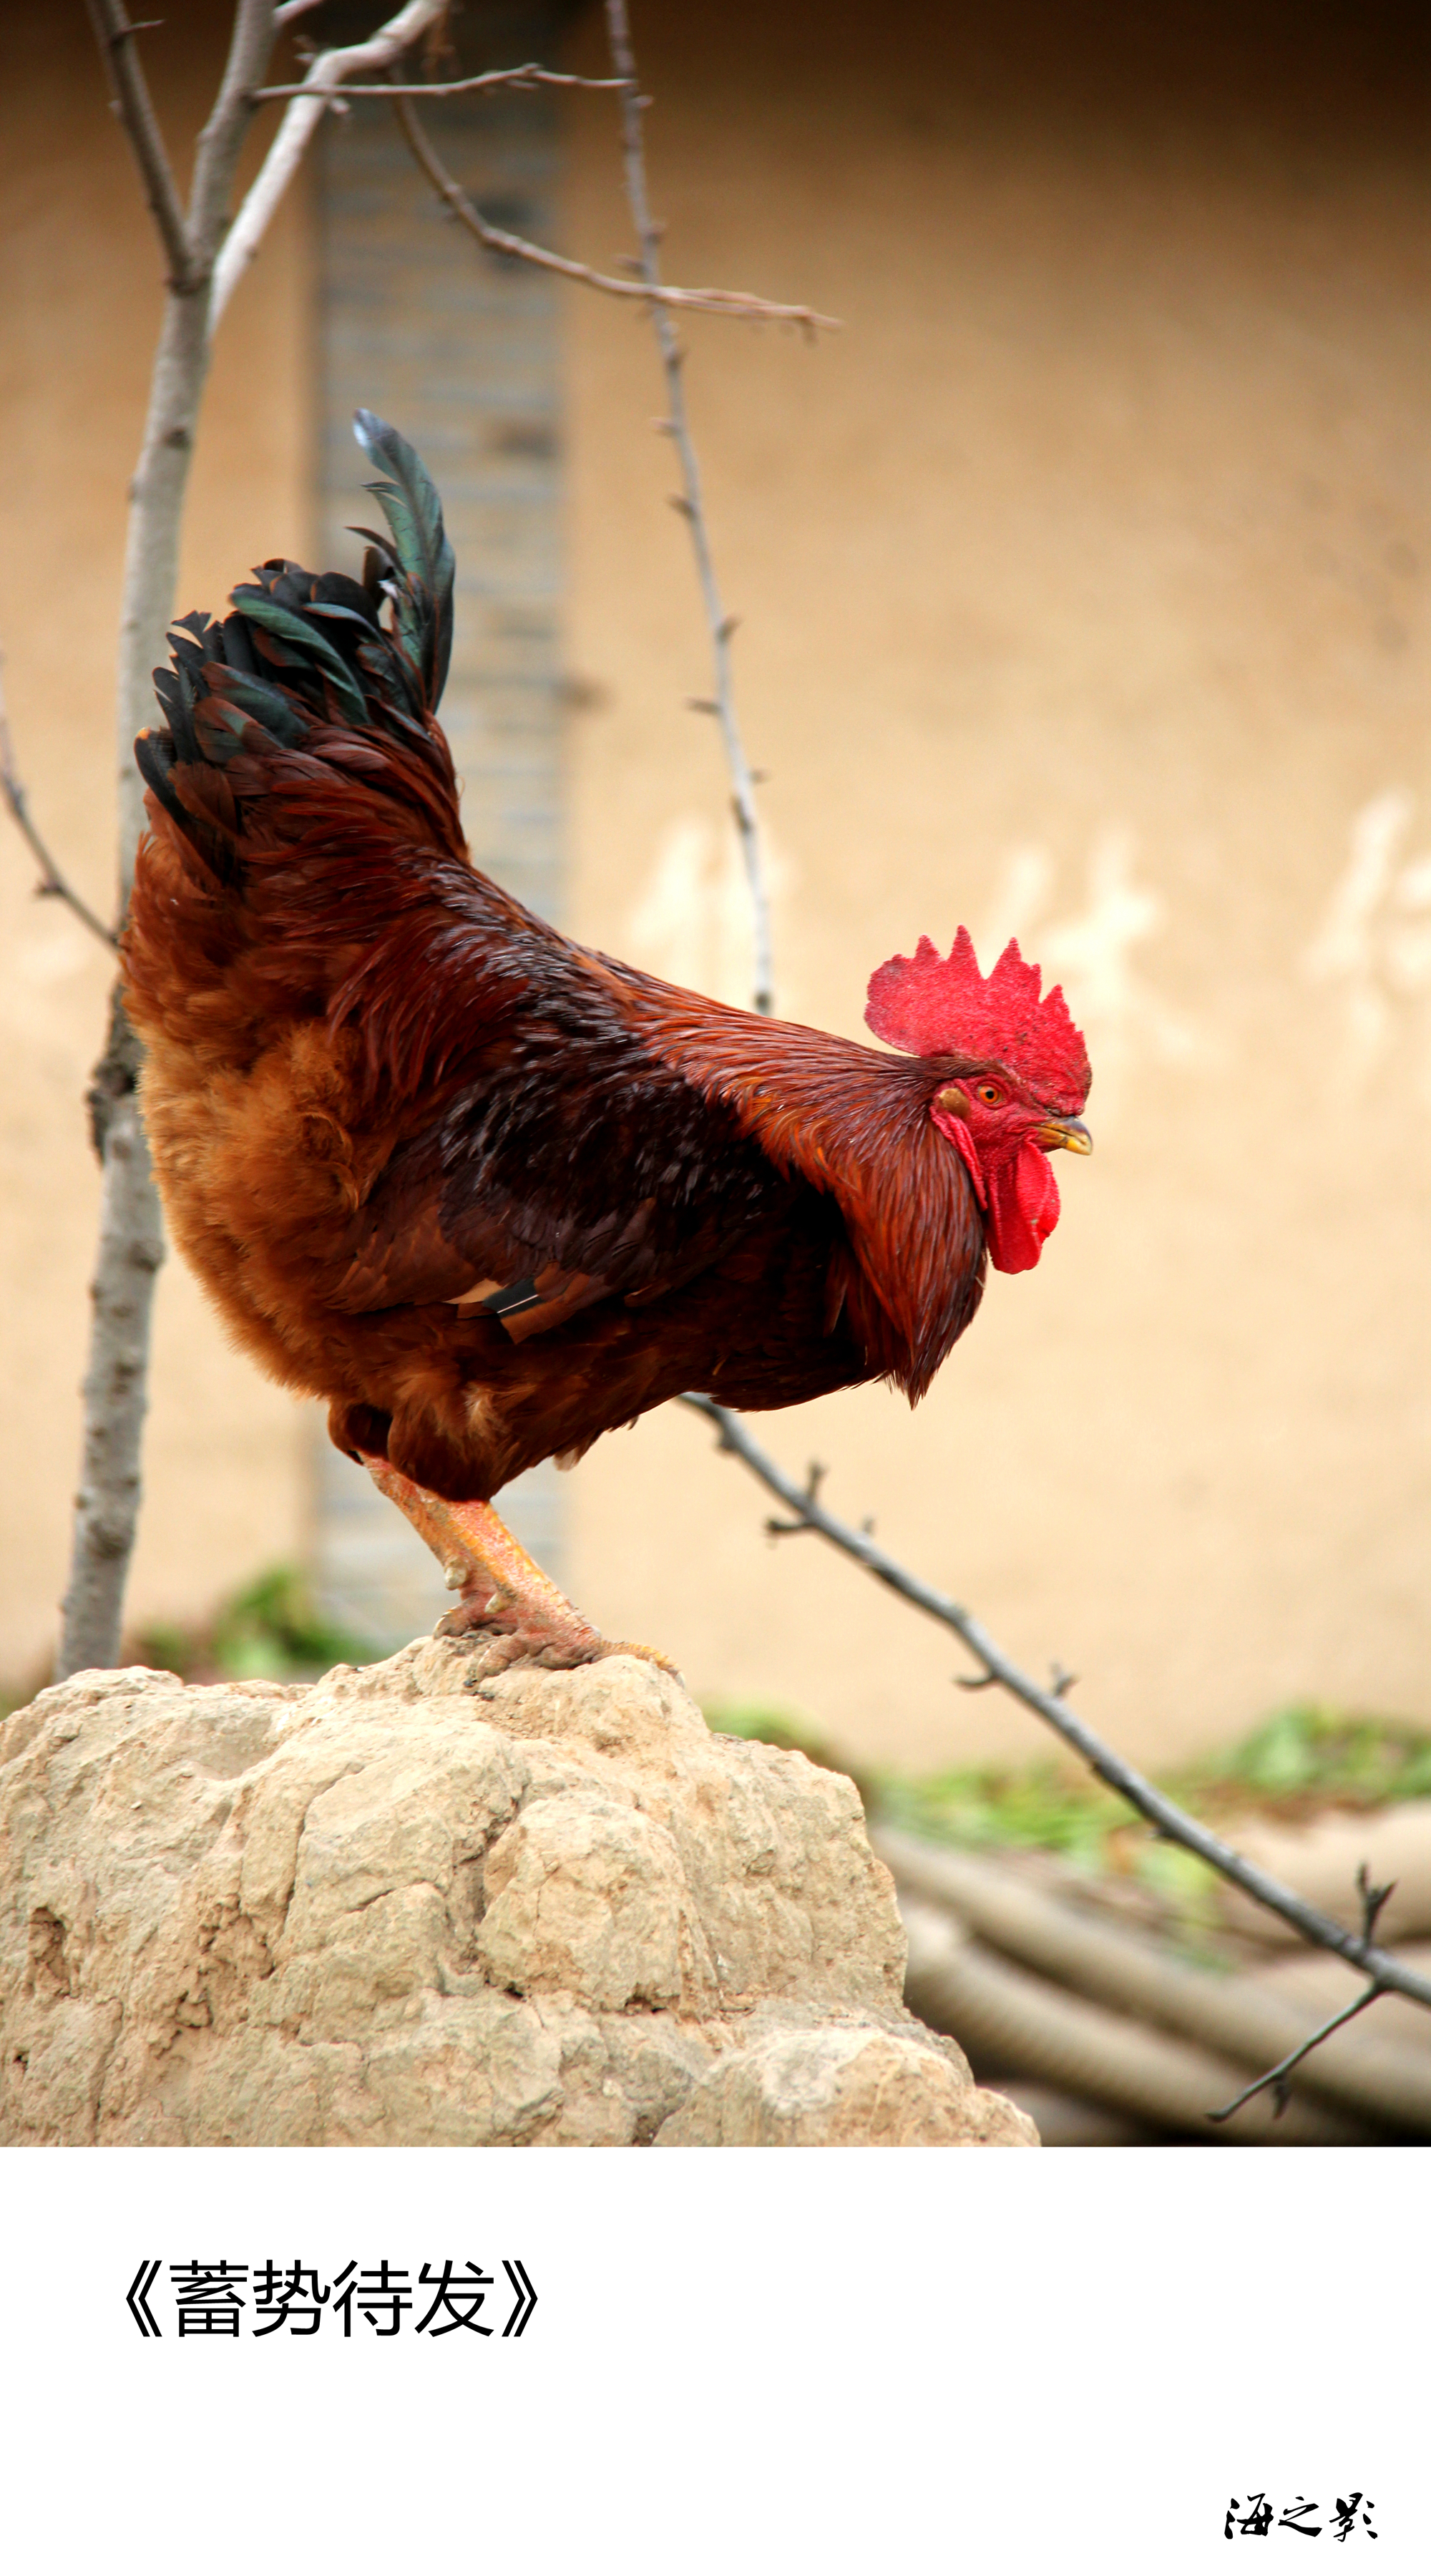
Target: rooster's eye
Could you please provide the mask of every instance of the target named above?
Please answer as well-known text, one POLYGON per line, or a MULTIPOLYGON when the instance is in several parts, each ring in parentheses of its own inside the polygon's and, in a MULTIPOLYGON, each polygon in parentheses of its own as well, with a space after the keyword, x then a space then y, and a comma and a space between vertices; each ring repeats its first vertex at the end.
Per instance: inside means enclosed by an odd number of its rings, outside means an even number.
POLYGON ((996 1106, 1002 1103, 1004 1095, 999 1085, 991 1081, 977 1085, 977 1097, 988 1106, 996 1106))

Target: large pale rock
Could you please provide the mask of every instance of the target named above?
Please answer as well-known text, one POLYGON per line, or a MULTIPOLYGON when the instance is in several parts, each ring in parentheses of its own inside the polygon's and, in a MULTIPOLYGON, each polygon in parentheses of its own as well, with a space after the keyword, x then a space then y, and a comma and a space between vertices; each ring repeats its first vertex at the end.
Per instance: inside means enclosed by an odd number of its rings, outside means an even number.
POLYGON ((1030 2123, 974 2083, 959 2050, 913 2021, 900 2002, 905 1946, 888 1873, 870 1850, 853 1785, 798 1755, 714 1735, 678 1684, 638 1658, 614 1657, 569 1675, 519 1669, 488 1681, 460 1641, 427 1639, 364 1671, 339 1668, 312 1688, 259 1683, 193 1688, 144 1670, 89 1673, 44 1693, 0 1730, 0 2142, 92 2144, 1036 2144, 1030 2123))

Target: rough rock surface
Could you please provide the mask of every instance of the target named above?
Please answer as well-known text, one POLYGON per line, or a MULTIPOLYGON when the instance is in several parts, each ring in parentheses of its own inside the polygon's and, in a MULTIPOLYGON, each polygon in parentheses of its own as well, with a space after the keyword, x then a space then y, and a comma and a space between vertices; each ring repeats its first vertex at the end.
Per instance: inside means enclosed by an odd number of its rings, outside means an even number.
POLYGON ((12 2144, 1037 2144, 1033 2126, 1005 2100, 976 2088, 959 2050, 913 2021, 900 2001, 905 1946, 888 1874, 869 1848, 854 1787, 796 1754, 713 1735, 679 1684, 637 1658, 613 1657, 569 1675, 524 1669, 488 1681, 461 1643, 430 1638, 360 1672, 340 1667, 312 1687, 257 1683, 198 1688, 143 1670, 87 1673, 44 1693, 0 1728, 0 2140, 12 2144))

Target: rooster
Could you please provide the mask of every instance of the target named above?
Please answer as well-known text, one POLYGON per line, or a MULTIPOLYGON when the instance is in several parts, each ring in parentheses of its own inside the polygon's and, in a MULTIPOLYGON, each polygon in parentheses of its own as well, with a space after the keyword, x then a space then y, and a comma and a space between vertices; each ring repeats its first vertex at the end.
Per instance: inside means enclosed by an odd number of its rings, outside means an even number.
POLYGON ((232 592, 229 615, 179 619, 156 688, 165 721, 136 744, 149 815, 122 952, 128 1007, 147 1049, 142 1108, 172 1232, 240 1343, 285 1386, 327 1399, 332 1440, 364 1465, 437 1553, 457 1601, 442 1627, 483 1640, 489 1670, 524 1657, 560 1668, 615 1651, 525 1554, 490 1506, 503 1484, 543 1459, 572 1463, 603 1433, 690 1389, 745 1410, 779 1407, 879 1377, 921 1397, 979 1305, 987 1263, 1012 1272, 1034 1265, 1060 1210, 1050 1151, 1087 1151, 1088 1057, 1064 1001, 1011 942, 985 977, 962 927, 947 958, 926 938, 871 977, 866 1024, 895 1054, 722 1006, 570 941, 475 869, 462 841, 452 760, 436 718, 451 649, 453 564, 436 492, 412 447, 370 412, 356 414, 387 533, 369 531, 361 581, 273 559, 232 592))

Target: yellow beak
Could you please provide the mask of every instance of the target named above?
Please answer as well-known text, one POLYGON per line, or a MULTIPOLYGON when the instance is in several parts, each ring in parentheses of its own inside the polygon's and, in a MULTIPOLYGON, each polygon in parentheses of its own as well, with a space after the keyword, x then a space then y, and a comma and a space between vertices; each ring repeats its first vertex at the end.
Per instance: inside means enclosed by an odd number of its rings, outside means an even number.
POLYGON ((1050 1120, 1034 1132, 1034 1140, 1046 1151, 1064 1148, 1086 1156, 1093 1151, 1093 1142, 1087 1127, 1078 1119, 1060 1119, 1050 1120))

